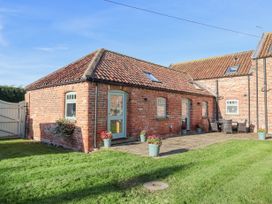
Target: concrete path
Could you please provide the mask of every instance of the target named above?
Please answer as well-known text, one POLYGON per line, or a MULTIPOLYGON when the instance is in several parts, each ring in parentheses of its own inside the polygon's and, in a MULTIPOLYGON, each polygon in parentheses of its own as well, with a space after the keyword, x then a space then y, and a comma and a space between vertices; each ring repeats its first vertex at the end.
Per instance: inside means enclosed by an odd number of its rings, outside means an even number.
MULTIPOLYGON (((223 142, 228 140, 237 139, 241 140, 242 139, 257 139, 257 134, 251 133, 245 134, 238 133, 240 134, 234 134, 214 133, 209 133, 205 134, 185 136, 178 136, 165 139, 162 141, 162 145, 160 151, 160 156, 162 157, 167 156, 173 154, 180 153, 188 151, 192 149, 202 148, 212 144, 223 142)), ((120 151, 127 152, 144 156, 148 156, 148 147, 147 143, 133 142, 132 143, 122 144, 114 146, 111 148, 120 151)))

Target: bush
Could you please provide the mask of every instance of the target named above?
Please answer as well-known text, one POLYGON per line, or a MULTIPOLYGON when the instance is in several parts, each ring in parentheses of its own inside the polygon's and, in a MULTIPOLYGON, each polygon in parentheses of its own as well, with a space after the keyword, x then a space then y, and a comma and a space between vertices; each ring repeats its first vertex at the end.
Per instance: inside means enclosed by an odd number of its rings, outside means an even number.
POLYGON ((101 139, 112 139, 112 133, 110 132, 105 131, 101 131, 100 134, 101 139))
POLYGON ((258 134, 259 132, 262 133, 266 132, 266 130, 262 128, 261 128, 259 129, 258 130, 258 134))
POLYGON ((140 136, 145 136, 146 134, 146 130, 142 130, 140 133, 140 136))
POLYGON ((56 134, 63 137, 68 138, 72 136, 74 132, 75 128, 75 124, 72 122, 68 120, 64 119, 60 119, 56 121, 57 126, 56 127, 56 134))
POLYGON ((23 88, 10 86, 0 86, 0 100, 1 100, 9 102, 19 102, 24 100, 25 90, 23 88))
POLYGON ((148 144, 155 144, 161 146, 162 145, 162 141, 160 137, 156 135, 152 135, 148 136, 147 140, 148 144))

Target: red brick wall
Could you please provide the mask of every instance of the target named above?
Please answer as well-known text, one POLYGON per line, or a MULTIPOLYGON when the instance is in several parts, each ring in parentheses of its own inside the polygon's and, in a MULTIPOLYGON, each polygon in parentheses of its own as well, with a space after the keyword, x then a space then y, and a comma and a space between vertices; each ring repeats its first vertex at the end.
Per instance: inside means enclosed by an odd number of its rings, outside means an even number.
POLYGON ((141 130, 145 129, 148 130, 148 134, 156 134, 168 136, 179 134, 181 130, 181 102, 182 98, 188 98, 192 100, 191 125, 192 130, 196 129, 195 128, 196 124, 202 124, 205 126, 205 130, 208 131, 208 123, 207 119, 202 119, 201 112, 201 101, 207 101, 209 105, 208 106, 209 116, 213 115, 214 98, 210 97, 182 94, 171 93, 167 92, 135 88, 128 87, 99 84, 98 87, 99 92, 98 123, 98 127, 97 132, 107 129, 107 103, 108 97, 107 93, 111 90, 121 90, 128 93, 127 114, 127 135, 131 137, 138 137, 141 130), (156 97, 163 97, 167 99, 167 113, 169 117, 167 119, 161 120, 156 119, 156 97))
POLYGON ((216 80, 218 80, 219 97, 220 97, 218 105, 219 107, 219 117, 225 119, 231 119, 239 122, 245 120, 249 121, 248 112, 248 107, 249 103, 248 96, 248 76, 243 76, 239 77, 232 77, 215 79, 203 80, 196 81, 201 84, 209 90, 214 93, 216 93, 216 80), (226 100, 231 100, 229 99, 234 99, 239 100, 239 114, 235 115, 232 115, 226 114, 226 100))
MULTIPOLYGON (((265 121, 264 90, 264 68, 263 59, 259 59, 258 62, 258 98, 259 114, 258 112, 259 120, 259 128, 265 128, 265 121)), ((266 59, 267 81, 267 85, 268 93, 267 91, 268 111, 267 109, 268 115, 268 132, 271 133, 272 131, 272 102, 271 104, 272 98, 272 83, 271 85, 272 77, 272 58, 268 58, 266 59)), ((256 125, 257 121, 256 104, 256 72, 254 70, 252 78, 253 83, 252 84, 252 89, 255 95, 255 97, 252 97, 252 109, 251 113, 252 119, 256 125)), ((253 63, 253 67, 257 68, 256 67, 256 62, 254 59, 253 63)))
MULTIPOLYGON (((55 87, 36 90, 27 92, 26 97, 26 101, 28 105, 29 136, 36 140, 59 145, 87 152, 93 149, 94 140, 95 108, 95 84, 86 82, 75 84, 55 87), (76 114, 77 119, 75 124, 77 128, 74 134, 72 143, 55 136, 53 132, 56 120, 64 118, 65 102, 65 94, 70 91, 75 91, 77 95, 76 114)), ((201 112, 201 101, 208 101, 208 107, 209 117, 213 115, 214 98, 213 97, 171 93, 167 92, 127 87, 98 84, 97 130, 97 143, 99 143, 98 133, 102 130, 107 129, 107 112, 108 90, 122 90, 128 93, 127 112, 127 137, 138 137, 140 131, 144 129, 148 129, 148 134, 157 134, 167 136, 179 134, 181 129, 181 102, 182 98, 188 98, 192 100, 191 123, 191 129, 194 130, 196 125, 200 124, 204 125, 206 132, 208 129, 208 123, 207 119, 202 119, 201 112), (160 120, 156 119, 156 97, 165 97, 167 100, 167 113, 169 117, 164 120, 160 120)))
POLYGON ((28 91, 25 96, 28 107, 28 136, 34 140, 41 141, 75 149, 80 150, 87 152, 90 148, 88 143, 89 127, 88 125, 89 121, 88 109, 89 109, 88 97, 89 83, 85 82, 86 83, 81 83, 56 87, 40 89, 38 90, 28 91), (60 137, 55 136, 54 131, 56 119, 64 118, 65 110, 65 94, 70 91, 75 91, 77 95, 76 116, 77 119, 75 123, 76 129, 72 138, 74 138, 69 141, 65 140, 60 137))

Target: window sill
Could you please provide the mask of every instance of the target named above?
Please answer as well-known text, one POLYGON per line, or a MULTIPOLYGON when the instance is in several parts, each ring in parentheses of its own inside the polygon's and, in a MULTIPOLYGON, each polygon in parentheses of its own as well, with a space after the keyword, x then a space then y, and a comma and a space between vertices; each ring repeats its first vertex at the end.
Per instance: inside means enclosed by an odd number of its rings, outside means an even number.
POLYGON ((76 118, 64 118, 67 120, 71 122, 77 123, 76 122, 76 118))
POLYGON ((156 117, 156 120, 160 121, 167 120, 170 118, 167 116, 165 117, 156 117))

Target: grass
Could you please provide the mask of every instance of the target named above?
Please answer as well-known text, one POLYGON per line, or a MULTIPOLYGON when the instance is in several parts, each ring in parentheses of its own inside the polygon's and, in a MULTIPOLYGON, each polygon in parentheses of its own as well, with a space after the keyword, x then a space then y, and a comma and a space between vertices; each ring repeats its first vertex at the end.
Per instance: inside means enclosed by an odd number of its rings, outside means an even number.
POLYGON ((206 148, 175 155, 166 158, 156 159, 138 156, 111 150, 103 150, 89 154, 73 152, 25 140, 0 140, 0 203, 259 203, 272 203, 272 143, 267 141, 234 141, 213 145, 206 148), (159 180, 169 183, 169 188, 163 191, 151 193, 141 187, 143 183, 152 180, 159 180))

